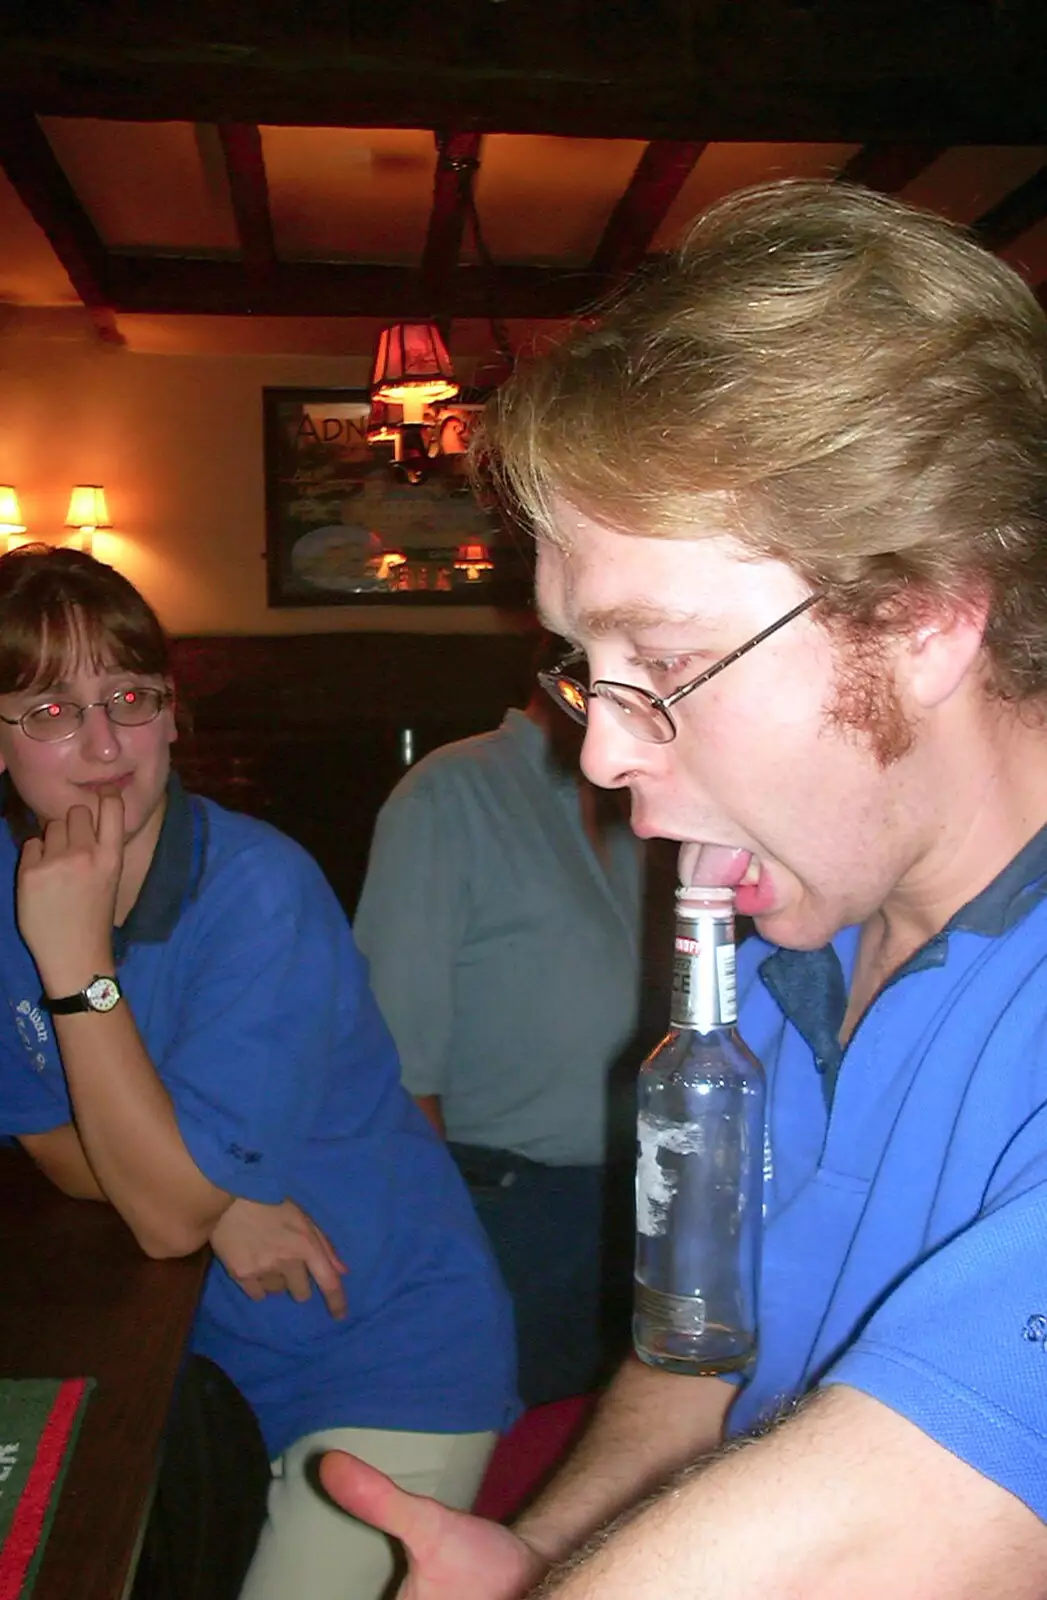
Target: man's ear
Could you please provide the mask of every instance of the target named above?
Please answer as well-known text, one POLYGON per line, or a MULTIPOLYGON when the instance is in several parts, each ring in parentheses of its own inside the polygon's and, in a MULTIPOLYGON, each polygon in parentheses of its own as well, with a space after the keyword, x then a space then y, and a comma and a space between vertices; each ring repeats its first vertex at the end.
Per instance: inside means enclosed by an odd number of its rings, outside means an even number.
POLYGON ((919 607, 906 634, 904 650, 906 676, 910 692, 921 709, 930 710, 946 701, 980 665, 989 606, 988 594, 942 597, 924 601, 919 607))

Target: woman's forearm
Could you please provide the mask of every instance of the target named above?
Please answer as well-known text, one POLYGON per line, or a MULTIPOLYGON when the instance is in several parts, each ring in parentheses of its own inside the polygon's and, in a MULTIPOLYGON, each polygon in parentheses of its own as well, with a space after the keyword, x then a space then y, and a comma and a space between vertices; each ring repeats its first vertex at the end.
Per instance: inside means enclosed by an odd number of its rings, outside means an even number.
POLYGON ((79 1138, 102 1191, 127 1222, 147 1254, 159 1257, 186 1255, 202 1246, 233 1197, 209 1182, 194 1163, 181 1137, 172 1101, 145 1049, 126 1001, 107 1014, 83 1013, 54 1018, 79 1138))

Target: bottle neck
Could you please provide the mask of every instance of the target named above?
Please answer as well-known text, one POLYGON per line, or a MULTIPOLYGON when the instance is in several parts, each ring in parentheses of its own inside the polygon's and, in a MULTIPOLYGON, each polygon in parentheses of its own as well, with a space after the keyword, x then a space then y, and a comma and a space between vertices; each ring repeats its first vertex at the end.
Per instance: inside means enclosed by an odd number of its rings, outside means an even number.
POLYGON ((690 911, 685 915, 677 914, 671 1006, 671 1026, 707 1032, 734 1026, 737 1020, 736 967, 733 916, 729 911, 690 911))

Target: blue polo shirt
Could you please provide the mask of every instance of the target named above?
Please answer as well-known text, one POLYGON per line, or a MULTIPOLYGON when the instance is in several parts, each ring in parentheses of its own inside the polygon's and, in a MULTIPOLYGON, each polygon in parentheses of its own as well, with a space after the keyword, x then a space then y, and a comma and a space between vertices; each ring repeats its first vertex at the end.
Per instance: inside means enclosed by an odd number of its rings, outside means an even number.
POLYGON ((907 962, 876 997, 843 1051, 838 1042, 860 931, 852 927, 814 953, 777 950, 755 937, 739 951, 740 1031, 768 1069, 769 1155, 758 1362, 731 1408, 730 1429, 740 1434, 812 1387, 843 1383, 880 1400, 1047 1519, 1047 830, 1043 829, 996 880, 907 962))
MULTIPOLYGON (((256 1409, 271 1455, 321 1427, 355 1426, 441 1433, 502 1429, 514 1417, 512 1314, 484 1235, 454 1164, 402 1087, 394 1045, 371 994, 346 918, 317 866, 296 844, 266 824, 185 794, 173 780, 160 840, 137 904, 115 940, 119 977, 145 1045, 174 1103, 182 1137, 196 1165, 215 1185, 262 1203, 294 1199, 323 1229, 347 1265, 348 1317, 334 1321, 318 1291, 302 1306, 283 1293, 255 1304, 214 1261, 206 1282, 192 1343, 226 1370, 256 1409)), ((18 849, 6 824, 0 825, 0 988, 11 1022, 0 1026, 0 1134, 40 1133, 70 1121, 71 1111, 50 1018, 39 1009, 40 980, 15 925, 13 884, 18 849)))

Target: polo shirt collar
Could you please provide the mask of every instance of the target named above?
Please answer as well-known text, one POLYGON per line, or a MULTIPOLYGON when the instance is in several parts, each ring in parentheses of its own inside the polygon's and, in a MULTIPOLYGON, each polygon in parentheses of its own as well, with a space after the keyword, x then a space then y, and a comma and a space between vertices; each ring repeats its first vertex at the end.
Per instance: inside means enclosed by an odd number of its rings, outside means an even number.
POLYGON ((1047 894, 1047 825, 1044 825, 989 885, 956 913, 946 926, 945 933, 955 930, 974 933, 997 938, 1017 925, 1047 894))
MULTIPOLYGON (((846 1012, 848 989, 842 963, 835 943, 811 952, 780 948, 764 959, 759 968, 760 978, 787 1018, 807 1042, 822 1078, 827 1103, 831 1103, 843 1053, 838 1037, 846 1012)), ((893 983, 908 974, 946 963, 950 933, 967 932, 990 938, 1001 936, 1022 921, 1047 894, 1047 825, 1043 826, 984 890, 956 912, 943 929, 918 949, 889 981, 893 983)), ((856 930, 846 930, 840 941, 850 943, 845 936, 856 930)))
POLYGON ((171 935, 188 901, 196 895, 203 869, 204 853, 197 833, 204 825, 202 809, 194 807, 176 775, 172 774, 168 780, 165 811, 154 854, 137 899, 123 924, 113 930, 114 953, 118 962, 125 958, 131 944, 162 943, 171 935))

